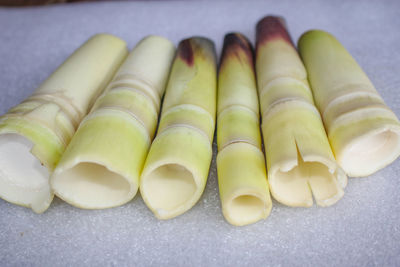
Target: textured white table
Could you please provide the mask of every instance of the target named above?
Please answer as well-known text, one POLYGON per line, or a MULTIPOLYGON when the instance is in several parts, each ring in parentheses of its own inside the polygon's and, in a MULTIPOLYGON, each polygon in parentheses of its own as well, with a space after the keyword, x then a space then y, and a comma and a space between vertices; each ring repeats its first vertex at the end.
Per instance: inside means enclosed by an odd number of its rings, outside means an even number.
MULTIPOLYGON (((41 215, 0 200, 0 266, 98 265, 200 266, 249 265, 298 266, 365 266, 400 265, 400 160, 371 177, 350 180, 344 197, 335 206, 327 208, 289 208, 275 202, 271 215, 267 220, 243 228, 233 227, 225 222, 221 213, 214 159, 204 195, 193 209, 180 217, 167 221, 157 221, 145 206, 139 195, 130 203, 118 208, 96 211, 78 210, 56 198, 48 211, 41 215)), ((214 40, 219 54, 224 34, 230 31, 240 31, 254 41, 254 25, 265 14, 279 14, 285 16, 294 41, 306 30, 316 28, 327 30, 337 36, 364 68, 389 106, 400 116, 400 26, 400 1, 342 1, 332 1, 190 2, 107 2, 20 9, 0 9, 0 113, 2 114, 27 96, 76 48, 92 34, 107 31, 126 40, 130 48, 146 34, 160 34, 176 42, 191 35, 204 35, 214 40)))

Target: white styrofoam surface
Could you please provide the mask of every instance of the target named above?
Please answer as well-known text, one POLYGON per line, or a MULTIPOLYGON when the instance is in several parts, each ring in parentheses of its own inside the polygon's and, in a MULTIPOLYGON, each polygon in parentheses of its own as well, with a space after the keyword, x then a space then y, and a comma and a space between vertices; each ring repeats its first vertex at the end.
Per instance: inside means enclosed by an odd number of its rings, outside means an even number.
MULTIPOLYGON (((269 219, 246 227, 233 227, 225 222, 221 213, 214 159, 205 193, 197 205, 183 216, 167 221, 158 221, 145 206, 140 196, 122 207, 97 211, 79 210, 56 198, 46 214, 38 215, 29 210, 0 200, 0 266, 34 265, 38 266, 71 265, 118 265, 223 266, 227 265, 320 266, 389 266, 400 265, 400 160, 368 178, 350 179, 344 198, 331 208, 289 208, 275 202, 269 219)), ((224 34, 230 31, 240 31, 254 41, 254 24, 265 14, 277 14, 285 16, 294 41, 307 29, 318 28, 332 32, 346 46, 368 74, 389 106, 400 116, 400 32, 400 2, 396 1, 284 1, 203 2, 105 2, 63 5, 36 8, 0 9, 0 113, 2 114, 29 95, 72 51, 94 33, 109 32, 126 40, 130 48, 146 34, 160 34, 176 42, 191 35, 204 35, 214 40, 219 54, 224 34)))

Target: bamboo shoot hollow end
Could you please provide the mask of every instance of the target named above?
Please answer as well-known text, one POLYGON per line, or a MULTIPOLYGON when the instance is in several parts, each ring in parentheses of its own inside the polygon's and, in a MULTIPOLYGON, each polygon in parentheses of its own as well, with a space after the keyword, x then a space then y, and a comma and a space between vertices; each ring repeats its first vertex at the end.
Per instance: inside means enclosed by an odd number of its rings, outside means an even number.
POLYGON ((47 209, 52 199, 48 182, 49 173, 47 169, 32 152, 34 145, 29 139, 21 135, 12 133, 0 135, 0 194, 5 200, 32 208, 35 212, 40 213, 47 209))
POLYGON ((142 184, 142 190, 145 191, 151 192, 151 194, 146 194, 147 202, 158 211, 155 211, 161 215, 164 211, 168 211, 176 209, 188 202, 195 194, 197 187, 193 173, 184 166, 176 163, 166 163, 168 164, 163 164, 149 171, 145 180, 142 184))
POLYGON ((67 199, 69 203, 71 203, 79 207, 88 209, 105 208, 118 206, 124 203, 134 195, 136 194, 138 185, 128 181, 124 176, 108 169, 104 166, 102 164, 89 162, 81 162, 67 169, 65 169, 57 175, 57 179, 52 179, 52 185, 58 196, 63 199, 67 199))
POLYGON ((396 131, 388 129, 378 129, 356 139, 351 142, 340 151, 336 151, 339 163, 346 172, 351 176, 365 176, 371 174, 394 161, 399 156, 400 146, 400 134, 399 129, 396 131), (364 173, 360 173, 361 169, 364 173))

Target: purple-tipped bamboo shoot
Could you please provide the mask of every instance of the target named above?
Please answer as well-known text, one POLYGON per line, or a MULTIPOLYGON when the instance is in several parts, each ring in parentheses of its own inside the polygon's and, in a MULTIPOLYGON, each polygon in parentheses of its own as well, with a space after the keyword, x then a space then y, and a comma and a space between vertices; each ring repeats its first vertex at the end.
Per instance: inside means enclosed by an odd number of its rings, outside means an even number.
POLYGON ((198 37, 193 37, 180 42, 172 68, 165 96, 157 135, 149 151, 141 177, 140 186, 141 194, 146 204, 159 219, 168 219, 179 215, 190 209, 198 200, 202 194, 206 183, 212 156, 212 142, 215 124, 216 102, 216 62, 214 44, 209 39, 198 37))
POLYGON ((218 145, 217 166, 220 197, 224 216, 229 223, 239 226, 253 223, 268 216, 271 210, 272 204, 269 192, 265 164, 265 160, 261 145, 261 137, 259 123, 259 108, 253 61, 253 53, 250 43, 242 34, 232 33, 225 36, 224 45, 219 69, 218 92, 217 141, 218 145))
POLYGON ((256 67, 262 117, 262 129, 266 154, 269 181, 271 193, 275 199, 284 204, 291 206, 303 206, 307 207, 313 205, 313 196, 319 206, 332 205, 343 196, 343 189, 348 181, 346 176, 335 160, 318 111, 314 105, 312 94, 308 84, 306 71, 286 29, 283 18, 270 16, 262 19, 257 25, 256 67))

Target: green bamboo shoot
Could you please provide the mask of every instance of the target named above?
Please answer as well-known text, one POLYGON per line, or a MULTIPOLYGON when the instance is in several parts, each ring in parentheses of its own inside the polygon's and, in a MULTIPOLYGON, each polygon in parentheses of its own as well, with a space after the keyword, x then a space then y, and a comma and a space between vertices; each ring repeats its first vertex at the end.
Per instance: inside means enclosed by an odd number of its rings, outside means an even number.
POLYGON ((167 39, 156 36, 149 36, 140 41, 126 59, 105 91, 95 103, 89 115, 84 119, 62 157, 51 178, 52 187, 56 195, 72 205, 82 208, 91 209, 98 209, 114 207, 124 204, 132 199, 136 194, 139 184, 139 177, 143 167, 146 156, 156 129, 161 100, 175 51, 174 45, 167 39))
POLYGON ((343 196, 343 189, 346 185, 347 178, 343 171, 336 163, 318 111, 314 105, 312 94, 307 81, 307 73, 287 31, 283 19, 278 17, 266 17, 259 22, 257 28, 256 67, 262 117, 262 129, 266 154, 268 174, 271 193, 275 199, 284 204, 291 206, 303 206, 308 207, 313 204, 313 196, 319 206, 332 205, 343 196))
POLYGON ((261 145, 261 137, 259 125, 259 105, 254 71, 253 52, 250 43, 242 34, 232 33, 225 36, 219 72, 218 87, 218 98, 217 135, 218 151, 217 160, 218 182, 223 214, 229 223, 239 226, 253 223, 268 216, 272 207, 268 186, 264 156, 261 145))
POLYGON ((146 204, 159 219, 168 219, 179 215, 190 209, 198 200, 202 194, 206 183, 212 156, 212 142, 215 124, 216 102, 216 61, 214 44, 209 39, 198 37, 193 37, 180 42, 172 68, 165 96, 157 135, 149 151, 141 177, 140 186, 141 195, 146 204))
POLYGON ((20 205, 30 207, 37 213, 45 211, 49 206, 53 198, 53 194, 50 188, 49 178, 80 122, 87 113, 94 100, 104 89, 128 53, 125 42, 113 36, 105 34, 99 34, 91 38, 71 55, 31 96, 20 104, 11 109, 0 120, 0 197, 10 202, 20 205))
POLYGON ((299 41, 300 52, 308 72, 311 85, 315 98, 316 104, 322 116, 333 151, 339 164, 349 176, 358 177, 370 175, 394 161, 400 154, 400 123, 396 116, 385 103, 367 76, 353 58, 334 36, 324 31, 314 30, 303 34, 299 41))

